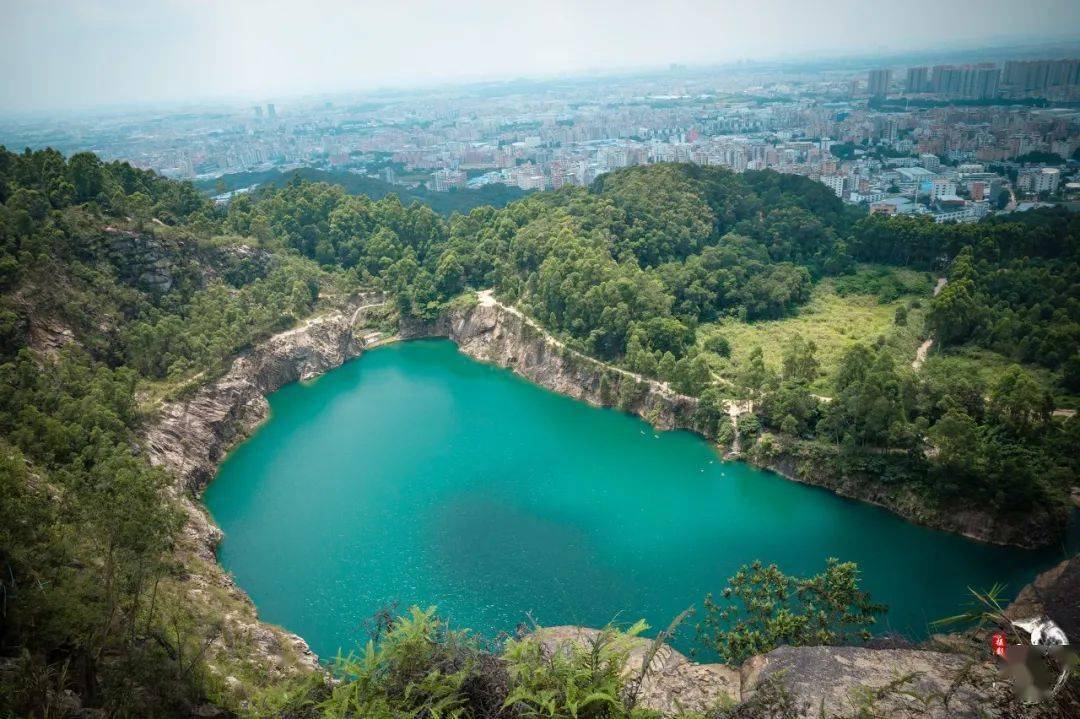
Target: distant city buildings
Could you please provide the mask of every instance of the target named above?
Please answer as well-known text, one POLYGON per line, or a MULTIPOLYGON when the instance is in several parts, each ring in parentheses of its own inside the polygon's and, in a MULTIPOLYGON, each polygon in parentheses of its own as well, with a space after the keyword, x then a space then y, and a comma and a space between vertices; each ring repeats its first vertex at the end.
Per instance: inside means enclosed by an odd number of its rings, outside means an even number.
MULTIPOLYGON (((1016 99, 1028 97, 1045 97, 1057 100, 1080 100, 1080 59, 1063 59, 1059 60, 1007 61, 1003 69, 991 62, 962 65, 939 64, 932 67, 912 67, 907 69, 904 95, 932 94, 946 98, 986 100, 998 98, 1016 99)), ((871 85, 875 76, 880 70, 871 71, 871 85)), ((871 90, 871 97, 880 96, 871 90)))
POLYGON ((1010 95, 1017 96, 1044 92, 1052 89, 1065 91, 1080 85, 1080 59, 1013 61, 1006 62, 1003 75, 1003 86, 1010 95))
POLYGON ((883 98, 887 96, 891 73, 889 69, 878 69, 870 71, 868 79, 868 93, 871 98, 883 98))
POLYGON ((906 94, 918 94, 930 91, 930 81, 929 68, 925 67, 916 67, 907 69, 907 74, 905 88, 906 94))
POLYGON ((924 214, 938 221, 967 221, 1035 199, 1062 198, 1080 165, 1071 160, 1080 148, 1080 107, 1069 103, 996 103, 1005 96, 1067 95, 1077 73, 1071 60, 1005 63, 945 64, 911 67, 893 77, 894 69, 764 77, 757 73, 740 79, 682 70, 677 77, 643 76, 554 85, 534 93, 518 89, 385 95, 371 101, 314 99, 294 102, 279 116, 274 103, 147 118, 145 128, 129 118, 16 130, 0 125, 0 140, 14 146, 52 146, 70 152, 91 147, 108 159, 122 159, 173 177, 208 181, 229 173, 310 167, 361 174, 400 186, 446 192, 502 184, 530 191, 589 185, 600 175, 625 167, 663 162, 684 162, 728 168, 735 172, 767 169, 817 180, 845 202, 862 205, 877 214, 924 214), (866 82, 866 92, 853 95, 851 88, 866 82), (890 102, 889 92, 905 96, 890 102))

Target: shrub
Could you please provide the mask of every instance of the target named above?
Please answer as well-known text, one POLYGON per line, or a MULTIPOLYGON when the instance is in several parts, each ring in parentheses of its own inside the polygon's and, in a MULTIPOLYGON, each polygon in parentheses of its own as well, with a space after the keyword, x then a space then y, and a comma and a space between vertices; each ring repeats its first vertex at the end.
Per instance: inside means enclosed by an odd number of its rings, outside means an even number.
POLYGON ((859 590, 857 564, 828 558, 824 573, 806 578, 785 575, 774 565, 765 566, 759 561, 743 566, 729 580, 720 597, 707 596, 705 600, 705 619, 697 625, 698 639, 717 652, 724 661, 738 665, 753 655, 764 653, 781 645, 820 645, 841 643, 855 636, 866 640, 869 636, 868 628, 876 621, 876 616, 886 611, 886 607, 872 602, 868 593, 859 590))
POLYGON ((540 637, 533 635, 508 642, 504 654, 513 687, 504 704, 504 708, 514 708, 521 716, 554 719, 598 719, 604 717, 622 717, 628 714, 622 697, 625 683, 622 672, 629 655, 629 640, 647 627, 643 622, 638 622, 624 632, 608 626, 583 645, 563 645, 552 651, 546 649, 540 637))
POLYGON ((706 339, 704 343, 704 350, 715 353, 723 357, 729 357, 731 353, 731 348, 730 343, 727 338, 719 334, 713 334, 706 339))
POLYGON ((477 673, 480 652, 475 639, 466 631, 452 631, 436 616, 434 607, 423 610, 413 605, 407 615, 391 620, 384 635, 369 640, 362 656, 338 657, 333 670, 340 681, 320 707, 326 717, 332 719, 358 716, 373 719, 406 716, 422 719, 454 718, 466 715, 469 702, 468 683, 479 680, 477 673))

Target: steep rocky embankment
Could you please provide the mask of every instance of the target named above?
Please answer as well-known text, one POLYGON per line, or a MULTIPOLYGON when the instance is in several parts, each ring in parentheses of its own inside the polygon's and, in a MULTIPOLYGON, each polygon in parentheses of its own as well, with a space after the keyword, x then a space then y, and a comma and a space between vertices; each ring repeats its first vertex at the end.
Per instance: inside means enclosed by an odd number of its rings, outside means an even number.
MULTIPOLYGON (((639 705, 669 715, 687 712, 704 714, 719 704, 748 702, 767 684, 777 684, 791 694, 792 701, 807 713, 802 716, 860 716, 925 717, 937 719, 985 716, 978 711, 989 704, 996 670, 989 662, 975 661, 961 654, 917 649, 879 649, 849 646, 783 646, 747 660, 741 667, 695 663, 666 644, 654 654, 637 694, 639 705)), ((573 626, 538 628, 537 633, 547 653, 587 646, 600 634, 599 630, 573 626)), ((652 643, 650 639, 634 638, 623 673, 629 680, 637 679, 652 643)))
POLYGON ((855 475, 841 475, 808 456, 800 455, 797 447, 792 451, 779 451, 775 454, 750 451, 744 458, 756 465, 774 472, 790 480, 827 489, 841 496, 882 507, 910 522, 960 535, 986 543, 1032 549, 1058 544, 1064 534, 1069 519, 1067 513, 1040 509, 1008 515, 988 512, 971 503, 944 507, 926 499, 911 485, 882 483, 870 477, 855 475))
POLYGON ((301 638, 260 622, 249 599, 216 562, 214 553, 221 534, 196 496, 212 478, 225 454, 268 416, 267 395, 287 384, 316 376, 362 353, 363 346, 352 330, 360 297, 344 306, 308 320, 301 326, 274 336, 235 360, 226 374, 200 387, 191 397, 164 405, 144 435, 150 462, 169 471, 176 479, 173 490, 186 515, 184 534, 178 553, 185 570, 184 590, 193 604, 219 615, 223 626, 215 642, 225 656, 257 662, 272 677, 317 668, 317 659, 301 638))
POLYGON ((482 293, 480 303, 467 310, 452 312, 442 322, 441 330, 467 355, 508 368, 534 383, 560 393, 597 406, 614 406, 639 416, 661 429, 693 428, 693 413, 697 406, 697 399, 676 393, 664 384, 603 363, 569 348, 517 311, 493 300, 489 294, 482 293))
MULTIPOLYGON (((252 604, 214 560, 214 550, 221 535, 196 497, 213 476, 226 453, 253 430, 268 414, 266 395, 291 382, 307 379, 338 366, 363 352, 364 342, 353 333, 361 310, 369 306, 364 298, 355 298, 343 306, 307 321, 301 326, 275 336, 235 360, 226 374, 202 386, 187 398, 166 404, 144 435, 150 461, 168 470, 176 479, 174 490, 187 514, 185 537, 179 552, 187 554, 185 590, 195 599, 212 602, 224 592, 231 604, 223 619, 227 627, 216 641, 224 652, 250 652, 278 675, 317 667, 317 660, 301 638, 259 622, 252 604)), ((666 385, 608 365, 569 349, 516 310, 482 295, 477 304, 452 310, 434 323, 402 322, 400 339, 430 336, 450 337, 467 355, 508 368, 538 385, 596 405, 615 406, 640 416, 660 428, 692 428, 696 399, 675 393, 666 385)), ((878 503, 919 522, 927 520, 914 510, 855 487, 833 485, 809 472, 799 471, 793 458, 778 457, 761 463, 797 481, 827 486, 840 494, 878 503)), ((861 656, 862 649, 825 649, 826 655, 812 659, 816 667, 832 666, 836 672, 849 671, 872 655, 889 667, 901 660, 881 654, 861 656)), ((706 670, 687 669, 676 672, 685 682, 702 684, 695 675, 706 670)), ((941 527, 962 532, 962 525, 937 523, 941 527)), ((771 665, 781 665, 782 652, 771 665)), ((959 518, 966 527, 971 518, 959 518)), ((911 662, 923 661, 912 655, 911 662)))

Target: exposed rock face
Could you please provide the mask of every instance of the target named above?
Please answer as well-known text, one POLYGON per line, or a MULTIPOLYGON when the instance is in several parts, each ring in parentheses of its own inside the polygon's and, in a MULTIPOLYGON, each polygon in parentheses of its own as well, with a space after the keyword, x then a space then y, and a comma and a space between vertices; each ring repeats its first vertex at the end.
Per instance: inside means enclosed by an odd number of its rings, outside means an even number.
POLYGON ((162 293, 170 291, 174 281, 173 276, 174 267, 171 259, 175 254, 175 248, 150 232, 139 232, 111 227, 104 229, 104 245, 107 255, 117 268, 122 268, 126 278, 149 290, 162 293))
POLYGON ((48 317, 40 317, 30 314, 28 320, 26 333, 27 341, 27 346, 36 351, 54 358, 63 347, 76 341, 74 332, 58 320, 48 317))
POLYGON ((467 311, 453 313, 446 319, 445 333, 466 355, 505 367, 541 386, 597 406, 617 406, 626 411, 636 414, 662 429, 693 428, 693 413, 697 406, 697 399, 673 392, 661 383, 608 367, 597 361, 563 346, 546 335, 521 315, 497 304, 480 304, 467 311))
POLYGON ((268 671, 281 676, 300 670, 318 668, 317 659, 302 638, 260 622, 250 601, 216 562, 214 550, 222 535, 194 495, 210 481, 224 455, 268 415, 266 395, 291 382, 311 378, 362 353, 362 343, 353 336, 352 328, 355 306, 363 300, 358 299, 344 307, 308 320, 304 325, 275 336, 235 360, 227 374, 199 388, 191 398, 166 404, 144 437, 150 461, 176 476, 175 493, 187 516, 180 551, 189 552, 202 561, 187 561, 187 593, 196 601, 214 602, 214 592, 222 590, 239 603, 240 610, 226 613, 220 641, 239 651, 253 652, 268 671))
MULTIPOLYGON (((681 712, 704 713, 721 703, 750 701, 765 682, 774 681, 789 691, 808 716, 817 717, 823 708, 825 716, 854 716, 860 707, 871 709, 867 716, 914 717, 977 717, 989 698, 965 685, 954 687, 957 679, 974 670, 987 680, 996 673, 991 664, 974 663, 963 655, 911 649, 874 649, 862 647, 782 647, 751 659, 738 668, 720 664, 699 664, 692 661, 665 644, 654 656, 638 696, 638 705, 672 716, 681 712), (869 703, 875 691, 885 688, 906 678, 897 692, 884 692, 869 703), (947 703, 941 698, 952 692, 947 703)), ((547 652, 561 651, 570 646, 584 647, 599 634, 599 630, 572 626, 541 628, 536 631, 547 652)), ((635 638, 623 672, 628 678, 636 678, 652 640, 635 638)))
POLYGON ((825 716, 862 716, 972 718, 984 716, 990 697, 966 684, 957 682, 969 672, 979 673, 987 687, 997 672, 991 664, 976 662, 962 655, 921 650, 873 649, 862 647, 793 647, 785 646, 748 660, 741 669, 744 685, 743 700, 748 699, 764 681, 773 678, 794 695, 800 705, 808 709, 808 716, 817 716, 822 708, 825 716), (893 685, 897 691, 887 691, 893 685))
POLYGON ((289 383, 312 378, 360 354, 363 348, 361 341, 352 335, 351 305, 311 319, 301 326, 274 336, 248 353, 237 358, 224 376, 203 386, 189 399, 163 406, 158 420, 146 433, 146 443, 152 463, 166 468, 179 477, 184 489, 195 491, 202 489, 214 474, 224 454, 264 419, 268 411, 267 395, 289 383))
POLYGON ((1060 540, 1068 524, 1068 516, 1037 509, 1014 515, 993 514, 971 504, 946 508, 932 508, 911 486, 887 484, 853 476, 837 476, 805 458, 798 457, 782 452, 766 459, 750 451, 744 459, 793 481, 825 488, 839 495, 882 507, 914 523, 954 533, 991 544, 1032 548, 1048 546, 1060 540))
POLYGON ((1055 622, 1065 633, 1073 644, 1080 642, 1080 553, 1037 576, 1033 582, 1022 589, 1015 600, 1007 609, 1005 615, 1012 621, 1046 616, 1055 622))

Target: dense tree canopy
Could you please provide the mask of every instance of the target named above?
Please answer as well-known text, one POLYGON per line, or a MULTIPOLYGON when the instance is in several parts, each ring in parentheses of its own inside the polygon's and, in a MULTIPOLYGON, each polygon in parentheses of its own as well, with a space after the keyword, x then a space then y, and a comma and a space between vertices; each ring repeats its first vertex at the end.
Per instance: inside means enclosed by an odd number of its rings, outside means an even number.
MULTIPOLYGON (((0 152, 0 516, 20 519, 0 523, 0 653, 21 652, 24 676, 54 676, 75 667, 73 685, 96 706, 123 714, 125 697, 147 696, 146 713, 166 714, 206 690, 184 659, 184 603, 165 607, 157 586, 179 571, 170 559, 180 523, 162 473, 148 466, 137 437, 155 398, 174 396, 221 371, 238 352, 310 315, 330 299, 373 288, 391 294, 400 319, 435 320, 461 292, 490 287, 574 348, 663 382, 699 400, 692 417, 699 431, 728 444, 738 432, 751 457, 770 462, 777 452, 809 447, 816 471, 869 482, 915 486, 929 509, 973 502, 1002 513, 1063 507, 1080 468, 1080 419, 1054 419, 1053 383, 1080 392, 1080 219, 1064 211, 1040 211, 968 225, 939 225, 917 218, 854 217, 826 187, 803 177, 684 165, 637 166, 602 176, 591 187, 533 194, 501 208, 481 207, 445 218, 421 203, 404 204, 393 194, 375 200, 297 177, 215 206, 191 186, 85 153, 66 158, 51 150, 17 154, 0 152), (759 346, 748 351, 728 380, 715 375, 713 361, 732 354, 732 345, 719 333, 697 340, 701 323, 768 320, 797 313, 820 278, 837 275, 837 291, 874 295, 887 302, 908 291, 885 273, 849 275, 856 259, 936 271, 949 279, 926 313, 926 330, 940 350, 916 371, 878 344, 849 343, 836 372, 824 373, 815 342, 796 336, 773 367, 759 346), (975 348, 1004 355, 1007 368, 988 381, 957 363, 956 352, 975 348), (732 424, 725 401, 751 399, 754 409, 732 424), (167 610, 176 638, 161 633, 167 610), (809 390, 827 383, 827 398, 809 390)), ((733 589, 740 598, 802 591, 803 609, 824 602, 864 626, 876 612, 854 583, 854 567, 830 563, 824 576, 797 581, 756 567, 733 589)), ((833 640, 837 629, 812 618, 781 627, 756 614, 739 625, 747 636, 715 642, 734 658, 754 649, 760 622, 768 637, 833 640)), ((0 694, 16 714, 37 712, 46 694, 0 694)), ((907 306, 897 309, 896 324, 908 323, 907 306)))

